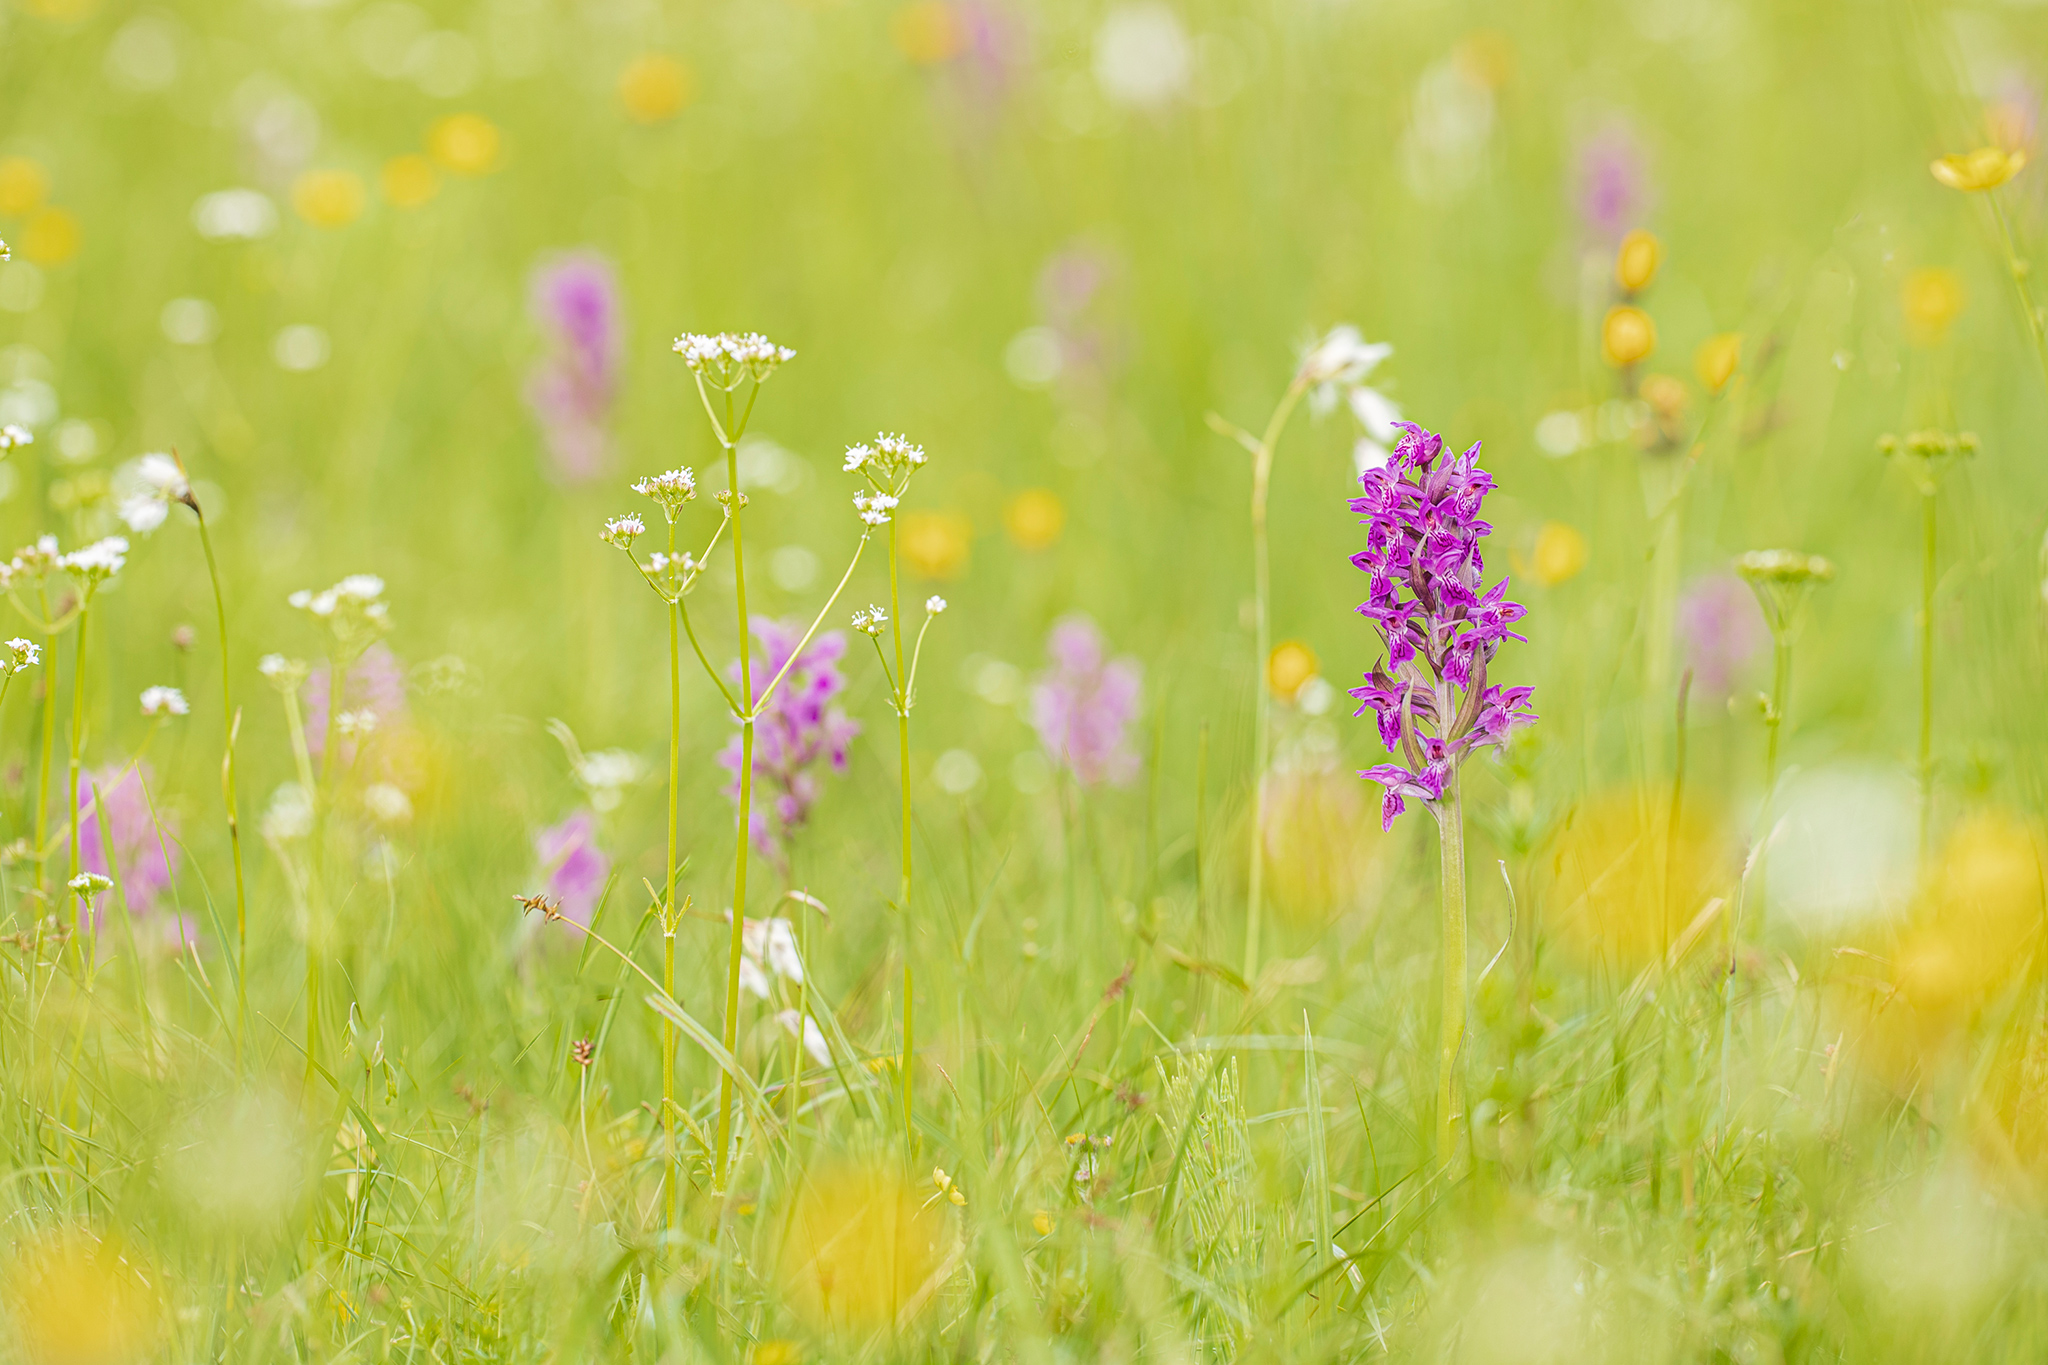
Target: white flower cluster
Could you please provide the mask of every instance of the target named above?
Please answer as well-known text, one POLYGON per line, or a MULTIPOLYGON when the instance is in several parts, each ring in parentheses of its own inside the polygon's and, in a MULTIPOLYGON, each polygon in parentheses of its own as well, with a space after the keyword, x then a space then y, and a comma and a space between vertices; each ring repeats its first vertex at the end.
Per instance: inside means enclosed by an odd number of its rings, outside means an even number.
POLYGON ((140 696, 140 707, 142 715, 149 718, 180 717, 190 714, 188 702, 180 690, 172 687, 158 685, 144 689, 140 696))
MULTIPOLYGON (((18 424, 0 425, 0 454, 32 444, 34 439, 32 433, 18 424)), ((6 260, 5 255, 0 255, 0 260, 6 260)), ((4 243, 0 243, 0 248, 4 248, 4 243)))
POLYGON ((6 566, 6 578, 17 575, 43 577, 63 567, 65 556, 60 552, 58 539, 53 535, 45 534, 32 544, 19 549, 6 566))
POLYGON ((25 637, 15 637, 4 642, 9 656, 5 666, 10 674, 18 674, 30 667, 40 663, 40 647, 25 637))
POLYGON ((682 357, 691 370, 716 387, 729 390, 748 379, 758 384, 765 381, 783 364, 794 358, 795 351, 778 345, 758 333, 686 334, 676 338, 672 349, 682 357))
POLYGON ((870 526, 880 526, 890 523, 890 513, 899 503, 898 497, 885 493, 855 494, 852 500, 862 522, 870 526))
POLYGON ((191 501, 191 489, 182 468, 173 456, 153 451, 143 455, 123 466, 114 477, 119 496, 118 514, 132 532, 141 534, 152 532, 164 523, 171 503, 191 501))
POLYGON ((851 626, 858 632, 878 638, 887 624, 889 619, 884 608, 872 605, 865 610, 856 612, 851 619, 851 626))
POLYGON ((340 712, 336 717, 336 729, 343 739, 365 739, 377 729, 378 717, 374 710, 365 708, 340 712))
POLYGON ((942 613, 947 609, 948 603, 942 596, 935 595, 927 599, 925 605, 928 615, 935 616, 942 613))
POLYGON ((843 472, 864 472, 879 483, 891 483, 898 476, 921 467, 929 461, 924 449, 899 434, 883 433, 877 436, 872 444, 860 443, 847 447, 843 472))
POLYGON ((314 823, 314 805, 312 795, 305 787, 295 782, 285 782, 275 789, 260 822, 260 832, 267 842, 277 843, 303 838, 311 833, 314 823))
POLYGON ((780 976, 800 985, 804 980, 804 971, 792 923, 786 918, 776 917, 763 920, 749 919, 742 924, 742 951, 740 981, 741 987, 764 1001, 770 997, 771 977, 780 976))
POLYGON ((113 884, 110 878, 99 873, 85 872, 68 880, 67 885, 82 899, 88 901, 110 889, 113 884))
POLYGON ((1834 565, 1824 557, 1783 549, 1748 552, 1737 557, 1734 563, 1736 573, 1747 581, 1788 584, 1800 584, 1813 581, 1828 582, 1834 575, 1834 565))
POLYGON ((109 580, 124 567, 129 544, 125 538, 116 536, 104 538, 62 557, 59 562, 60 566, 84 582, 89 590, 109 580))
POLYGON ((308 675, 309 671, 308 665, 301 660, 289 659, 280 654, 272 653, 260 657, 257 667, 259 674, 274 685, 281 692, 288 693, 295 692, 308 675))
POLYGON ((638 480, 631 486, 633 491, 656 502, 662 508, 665 518, 673 523, 684 505, 695 498, 697 490, 693 472, 688 467, 679 467, 656 475, 638 480))
POLYGON ((338 640, 351 644, 389 629, 388 604, 384 599, 385 583, 380 577, 370 574, 352 574, 327 589, 317 593, 302 589, 291 594, 287 601, 293 608, 306 611, 326 624, 338 640))
POLYGON ((635 540, 646 532, 645 522, 635 514, 609 518, 600 534, 600 540, 629 552, 635 540))

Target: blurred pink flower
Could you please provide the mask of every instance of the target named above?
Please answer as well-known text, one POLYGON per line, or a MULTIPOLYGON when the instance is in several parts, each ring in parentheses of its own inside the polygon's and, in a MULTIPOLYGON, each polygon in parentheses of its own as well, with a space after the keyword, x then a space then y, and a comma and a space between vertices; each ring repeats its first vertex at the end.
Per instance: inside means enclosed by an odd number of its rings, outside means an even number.
POLYGON ((596 846, 597 818, 592 811, 578 810, 559 823, 540 831, 535 838, 535 851, 546 879, 546 896, 558 901, 561 914, 579 928, 588 928, 610 871, 610 861, 596 846))
MULTIPOLYGON (((143 785, 152 777, 148 765, 139 763, 130 769, 101 769, 79 788, 79 863, 85 872, 111 877, 105 849, 111 841, 121 892, 142 933, 141 921, 153 915, 157 899, 169 886, 177 868, 178 850, 174 833, 167 825, 160 835, 143 785)), ((97 908, 102 917, 113 892, 100 896, 97 908)), ((181 932, 191 934, 189 922, 181 932)))
POLYGON ((1031 694, 1031 720, 1049 757, 1070 770, 1082 785, 1126 784, 1136 776, 1140 764, 1126 733, 1140 706, 1143 668, 1129 656, 1107 661, 1104 640, 1090 617, 1074 613, 1055 622, 1046 647, 1053 666, 1038 677, 1031 694))
MULTIPOLYGON (((761 648, 750 663, 756 697, 787 664, 790 669, 757 720, 753 760, 756 783, 750 810, 750 837, 757 848, 786 868, 787 845, 821 795, 820 765, 842 774, 847 770, 849 746, 861 729, 834 702, 846 685, 838 664, 848 645, 842 632, 821 633, 790 663, 806 627, 800 619, 780 621, 755 616, 750 624, 761 648)), ((743 739, 735 734, 717 757, 719 764, 733 774, 723 793, 737 804, 743 739)), ((728 666, 728 676, 739 682, 738 662, 728 666)))
POLYGON ((1696 686, 1708 695, 1722 696, 1730 692, 1736 680, 1768 641, 1768 630, 1750 587, 1732 574, 1716 573, 1701 576, 1685 588, 1676 607, 1677 625, 1686 662, 1692 669, 1696 686))
MULTIPOLYGON (((374 713, 380 726, 387 728, 406 714, 406 669, 390 648, 380 643, 371 645, 345 674, 341 711, 369 710, 374 713)), ((308 750, 317 761, 323 753, 329 714, 330 668, 316 665, 304 683, 302 704, 308 750)), ((354 760, 354 744, 345 741, 339 756, 344 763, 354 760)))
POLYGON ((532 273, 530 313, 551 341, 550 354, 530 371, 526 392, 528 402, 543 430, 557 480, 569 484, 585 482, 605 473, 609 454, 609 422, 618 387, 621 325, 618 282, 610 261, 592 251, 578 251, 547 259, 532 273))
POLYGON ((1588 236, 1601 242, 1613 242, 1640 223, 1649 203, 1648 177, 1639 143, 1626 125, 1618 122, 1605 125, 1581 144, 1576 168, 1576 194, 1580 221, 1588 236))

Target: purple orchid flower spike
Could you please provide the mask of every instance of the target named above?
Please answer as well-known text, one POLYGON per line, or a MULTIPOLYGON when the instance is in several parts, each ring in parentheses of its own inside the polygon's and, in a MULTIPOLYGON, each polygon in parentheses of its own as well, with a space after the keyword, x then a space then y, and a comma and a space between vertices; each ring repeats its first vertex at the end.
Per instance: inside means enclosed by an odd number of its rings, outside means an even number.
POLYGON ((1529 707, 1533 689, 1487 684, 1489 666, 1503 641, 1526 639, 1512 628, 1527 614, 1524 607, 1506 599, 1507 579, 1486 588, 1480 542, 1492 529, 1478 514, 1495 481, 1477 464, 1479 445, 1446 460, 1443 439, 1406 421, 1401 439, 1387 465, 1361 474, 1362 495, 1349 504, 1367 520, 1366 546, 1351 562, 1369 575, 1369 599, 1358 608, 1383 638, 1385 658, 1349 693, 1361 703, 1357 715, 1373 712, 1381 741, 1408 764, 1381 764, 1359 774, 1385 788, 1381 819, 1387 828, 1413 798, 1434 812, 1457 768, 1473 750, 1503 743, 1514 730, 1537 719, 1529 707))

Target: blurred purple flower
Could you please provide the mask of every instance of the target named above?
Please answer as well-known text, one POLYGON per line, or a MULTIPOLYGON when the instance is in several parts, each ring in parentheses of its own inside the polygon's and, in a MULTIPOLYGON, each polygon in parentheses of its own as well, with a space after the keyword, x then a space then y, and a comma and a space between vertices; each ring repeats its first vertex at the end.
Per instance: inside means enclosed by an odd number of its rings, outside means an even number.
POLYGON ((1696 685, 1707 694, 1719 696, 1729 693, 1739 675, 1769 641, 1766 622, 1749 587, 1733 574, 1715 573, 1696 578, 1682 593, 1675 612, 1686 664, 1692 669, 1696 685))
MULTIPOLYGON (((343 681, 342 711, 369 710, 375 714, 380 727, 385 728, 404 716, 406 709, 406 671, 403 664, 385 643, 372 644, 347 671, 343 681)), ((304 722, 309 753, 317 760, 323 753, 330 709, 331 669, 317 665, 304 682, 303 700, 304 722)), ((339 756, 343 764, 354 761, 354 744, 345 741, 339 756)))
MULTIPOLYGON (((756 698, 787 664, 790 668, 756 721, 753 757, 757 790, 750 811, 750 837, 757 848, 786 868, 788 844, 822 794, 818 765, 828 761, 833 772, 846 772, 850 744, 861 728, 832 702, 846 687, 838 665, 847 648, 846 635, 831 631, 814 638, 801 654, 795 653, 806 629, 800 620, 753 619, 750 626, 760 645, 751 662, 751 681, 756 698)), ((743 750, 741 736, 734 735, 718 756, 718 763, 734 775, 723 793, 737 804, 743 750)), ((737 683, 740 671, 736 660, 727 671, 737 683)))
POLYGON ((1047 651, 1053 666, 1038 677, 1031 694, 1031 720, 1046 751, 1054 761, 1068 768, 1082 785, 1126 784, 1136 776, 1140 762, 1129 742, 1128 729, 1140 708, 1143 668, 1130 656, 1106 661, 1104 640, 1091 618, 1075 613, 1057 620, 1048 638, 1047 651))
POLYGON ((1009 10, 988 0, 959 0, 952 9, 961 31, 962 47, 953 65, 965 94, 988 108, 999 104, 1010 91, 1027 60, 1026 46, 1021 24, 1009 10))
POLYGON ((545 894, 558 902, 562 916, 579 928, 588 928, 610 871, 610 861, 596 846, 597 818, 592 811, 580 810, 535 835, 535 851, 545 878, 545 894))
POLYGON ((550 258, 533 271, 529 311, 551 340, 550 354, 530 372, 525 395, 543 429, 558 481, 569 485, 588 481, 605 472, 609 451, 609 420, 619 384, 620 324, 619 288, 614 269, 604 257, 586 250, 550 258))
POLYGON ((1639 144, 1625 125, 1611 122, 1581 143, 1576 171, 1577 204, 1582 225, 1589 236, 1602 242, 1614 242, 1639 223, 1648 206, 1648 178, 1639 144))
MULTIPOLYGON (((177 868, 178 850, 174 833, 167 827, 160 836, 144 786, 151 776, 148 765, 139 763, 132 768, 100 770, 79 788, 79 863, 85 872, 111 877, 105 850, 111 841, 121 892, 142 933, 142 921, 154 915, 156 900, 170 884, 177 868)), ((97 909, 102 916, 111 892, 101 897, 97 909)), ((182 932, 189 936, 189 924, 182 932)))

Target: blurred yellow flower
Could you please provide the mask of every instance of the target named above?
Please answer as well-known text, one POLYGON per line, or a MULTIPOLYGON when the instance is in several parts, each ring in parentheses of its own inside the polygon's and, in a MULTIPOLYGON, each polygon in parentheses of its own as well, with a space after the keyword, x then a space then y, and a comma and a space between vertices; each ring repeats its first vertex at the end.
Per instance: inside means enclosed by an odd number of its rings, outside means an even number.
POLYGON ((617 83, 618 96, 629 118, 641 124, 659 123, 675 116, 689 103, 694 93, 694 78, 691 69, 679 59, 662 53, 647 53, 635 58, 622 70, 617 83))
POLYGON ((163 1327, 163 1306, 147 1277, 113 1245, 76 1230, 40 1233, 18 1251, 0 1284, 15 1345, 31 1365, 138 1365, 152 1356, 163 1327))
POLYGON ((1011 539, 1020 547, 1027 550, 1039 550, 1049 547, 1059 539, 1064 527, 1065 509, 1056 494, 1046 488, 1031 488, 1020 492, 1009 500, 1003 511, 1004 526, 1011 539))
POLYGON ((24 0, 24 9, 37 17, 58 22, 75 22, 89 17, 97 8, 97 0, 24 0))
POLYGON ((1690 807, 1682 812, 1676 830, 1668 830, 1667 793, 1623 791, 1596 797, 1581 805, 1555 840, 1548 863, 1554 880, 1544 904, 1563 941, 1588 963, 1635 970, 1669 952, 1711 897, 1725 890, 1726 862, 1718 832, 1707 818, 1690 807))
POLYGON ((1944 156, 1931 163, 1930 171, 1940 183, 1951 188, 1968 192, 1986 191, 1998 187, 2013 178, 2027 162, 2025 151, 1986 146, 1970 152, 1944 156))
POLYGON ((1673 376, 1659 373, 1646 376, 1639 389, 1640 396, 1650 406, 1653 415, 1661 423, 1671 422, 1682 416, 1690 403, 1691 395, 1684 383, 1673 376))
POLYGON ((1625 236, 1618 251, 1615 266, 1615 279, 1623 290, 1632 294, 1647 288, 1653 280, 1662 260, 1663 248, 1660 240, 1647 230, 1635 229, 1625 236))
POLYGON ((28 214, 43 203, 49 188, 48 174, 39 162, 25 156, 8 156, 0 159, 0 216, 19 217, 28 214))
POLYGON ((1729 384, 1740 365, 1742 342, 1741 334, 1734 332, 1723 332, 1710 337, 1697 348, 1694 357, 1694 372, 1709 393, 1718 394, 1729 384))
POLYGON ((1267 686, 1276 698, 1284 701, 1292 700, 1299 690, 1319 672, 1319 661, 1313 649, 1307 643, 1297 640, 1287 640, 1275 646, 1270 653, 1266 673, 1267 686))
POLYGON ((1032 1220, 1033 1229, 1041 1236, 1049 1236, 1054 1231, 1056 1224, 1054 1219, 1050 1212, 1040 1208, 1034 1212, 1032 1220))
POLYGON ((919 65, 930 65, 950 60, 963 50, 965 43, 964 27, 954 5, 943 0, 917 0, 899 8, 891 18, 890 29, 892 40, 905 57, 919 65))
POLYGON ((293 207, 300 217, 315 226, 330 228, 345 226, 359 217, 365 208, 366 193, 360 177, 349 171, 328 169, 305 172, 294 181, 291 193, 293 207))
POLYGON ((889 1326, 930 1299, 943 1258, 940 1239, 950 1236, 948 1219, 924 1204, 924 1197, 886 1166, 835 1165, 808 1176, 797 1198, 780 1256, 779 1275, 787 1303, 802 1317, 817 1327, 864 1333, 889 1326))
POLYGON ((927 577, 949 579, 958 577, 967 566, 973 533, 972 521, 960 513, 947 511, 919 511, 904 514, 901 519, 899 547, 904 558, 914 570, 927 577))
POLYGON ((1922 345, 1932 345, 1939 342, 1963 309, 1966 299, 1962 280, 1954 271, 1939 267, 1925 267, 1911 271, 1905 276, 1901 290, 1902 308, 1914 341, 1922 345))
POLYGON ((28 220, 17 243, 18 248, 26 259, 39 265, 50 266, 60 265, 76 256, 81 246, 81 228, 75 216, 60 207, 45 207, 32 215, 28 220))
POLYGON ((1367 789, 1350 769, 1325 768, 1274 770, 1265 779, 1265 818, 1261 840, 1271 903, 1280 914, 1300 924, 1317 926, 1359 905, 1371 885, 1377 857, 1384 847, 1367 789))
POLYGON ((1545 586, 1557 586, 1578 575, 1585 567, 1589 554, 1588 545, 1583 535, 1571 525, 1555 520, 1545 522, 1538 530, 1525 567, 1527 575, 1545 586))
POLYGON ((1611 308, 1604 318, 1601 333, 1602 358, 1612 367, 1624 368, 1640 362, 1654 352, 1656 341, 1656 326, 1647 313, 1631 305, 1622 305, 1611 308))
POLYGON ((487 174, 497 166, 501 149, 501 136, 497 127, 478 113, 464 112, 443 117, 430 128, 427 140, 428 151, 435 162, 445 169, 456 174, 473 176, 487 174))
POLYGON ((1516 71, 1517 55, 1512 40, 1498 29, 1478 29, 1467 35, 1453 50, 1453 59, 1459 71, 1470 79, 1472 83, 1490 90, 1499 90, 1511 81, 1516 71))
POLYGON ((760 1342, 753 1347, 749 1365, 796 1365, 803 1357, 802 1347, 796 1342, 784 1339, 773 1339, 760 1342))
POLYGON ((404 154, 387 160, 380 173, 380 188, 385 199, 396 207, 413 208, 425 204, 438 193, 440 177, 427 157, 417 154, 404 154))

